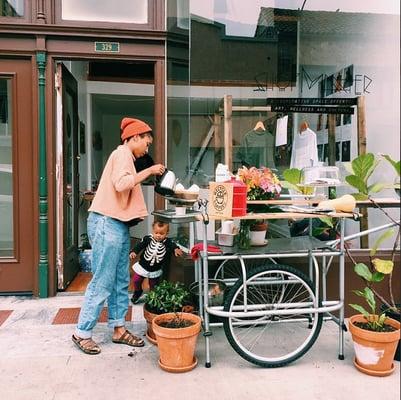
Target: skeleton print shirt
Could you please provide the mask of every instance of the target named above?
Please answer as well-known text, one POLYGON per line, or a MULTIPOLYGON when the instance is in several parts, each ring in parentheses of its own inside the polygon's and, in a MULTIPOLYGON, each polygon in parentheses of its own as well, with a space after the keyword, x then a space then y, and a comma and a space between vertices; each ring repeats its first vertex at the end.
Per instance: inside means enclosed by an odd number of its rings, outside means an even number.
POLYGON ((140 256, 139 264, 146 270, 149 272, 157 271, 164 268, 169 262, 170 258, 174 251, 178 246, 169 238, 165 238, 163 241, 159 242, 154 239, 152 235, 146 235, 131 251, 135 252, 138 255, 140 251, 144 250, 140 256))

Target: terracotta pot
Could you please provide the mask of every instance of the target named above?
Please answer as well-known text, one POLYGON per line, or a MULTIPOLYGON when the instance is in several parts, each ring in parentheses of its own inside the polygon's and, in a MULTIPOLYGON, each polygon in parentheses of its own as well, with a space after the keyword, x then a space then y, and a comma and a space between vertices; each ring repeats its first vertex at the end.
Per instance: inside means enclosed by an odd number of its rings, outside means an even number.
POLYGON ((176 313, 167 313, 156 316, 152 322, 153 330, 156 336, 160 357, 159 364, 162 369, 169 372, 186 372, 192 370, 197 364, 197 360, 195 356, 194 357, 197 338, 201 328, 201 318, 196 315, 188 313, 177 313, 181 318, 193 322, 193 325, 183 328, 170 328, 162 327, 158 324, 172 320, 175 317, 176 313))
POLYGON ((352 316, 349 320, 349 328, 354 343, 355 357, 354 363, 357 369, 367 374, 375 376, 386 376, 391 374, 395 368, 393 361, 397 345, 400 338, 400 322, 389 318, 385 323, 397 329, 392 332, 375 332, 359 328, 353 324, 356 322, 367 322, 362 314, 352 316))
POLYGON ((159 314, 156 314, 152 313, 146 309, 146 305, 144 305, 143 308, 143 314, 145 319, 147 323, 147 327, 146 336, 149 341, 150 342, 155 345, 157 345, 157 342, 156 337, 153 331, 152 324, 153 319, 159 314))
MULTIPOLYGON (((401 320, 400 316, 401 317, 400 313, 395 311, 391 309, 387 309, 387 308, 383 303, 380 308, 382 312, 386 312, 385 313, 388 317, 393 319, 399 321, 401 320)), ((393 360, 400 361, 401 354, 400 345, 401 340, 399 340, 398 343, 395 355, 393 360)), ((399 311, 401 308, 401 304, 397 302, 396 306, 399 311)))

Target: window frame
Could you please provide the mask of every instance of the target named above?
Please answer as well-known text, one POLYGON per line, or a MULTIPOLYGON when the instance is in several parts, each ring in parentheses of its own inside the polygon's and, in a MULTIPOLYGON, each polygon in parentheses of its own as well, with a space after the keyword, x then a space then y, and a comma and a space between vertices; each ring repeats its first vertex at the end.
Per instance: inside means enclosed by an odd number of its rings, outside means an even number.
POLYGON ((33 21, 33 17, 32 17, 36 12, 36 1, 32 1, 24 0, 24 15, 21 17, 0 16, 0 23, 4 23, 21 24, 31 23, 33 21))
POLYGON ((148 23, 144 24, 116 22, 94 21, 66 20, 62 19, 62 0, 56 0, 54 6, 54 23, 58 25, 80 27, 106 28, 113 29, 147 30, 160 30, 164 29, 163 17, 164 7, 163 0, 148 0, 148 23))

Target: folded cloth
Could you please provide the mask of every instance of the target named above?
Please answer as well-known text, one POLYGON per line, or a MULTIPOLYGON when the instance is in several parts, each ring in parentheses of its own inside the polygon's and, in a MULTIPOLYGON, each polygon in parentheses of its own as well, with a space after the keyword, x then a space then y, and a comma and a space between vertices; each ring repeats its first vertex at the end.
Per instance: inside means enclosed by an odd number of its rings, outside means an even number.
MULTIPOLYGON (((199 242, 192 247, 191 252, 191 257, 194 261, 198 259, 200 251, 203 251, 203 243, 201 242, 199 242)), ((222 252, 220 248, 217 246, 211 245, 207 245, 207 252, 214 253, 220 253, 222 252)))

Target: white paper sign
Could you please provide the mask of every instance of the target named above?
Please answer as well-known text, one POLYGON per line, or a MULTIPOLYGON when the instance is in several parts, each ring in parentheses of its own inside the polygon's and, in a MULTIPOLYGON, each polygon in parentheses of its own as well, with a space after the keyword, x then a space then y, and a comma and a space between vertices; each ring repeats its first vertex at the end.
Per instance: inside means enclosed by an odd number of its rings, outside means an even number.
POLYGON ((277 121, 276 134, 276 144, 275 142, 276 147, 279 146, 288 144, 287 143, 287 132, 288 116, 283 116, 285 117, 279 118, 277 121))

